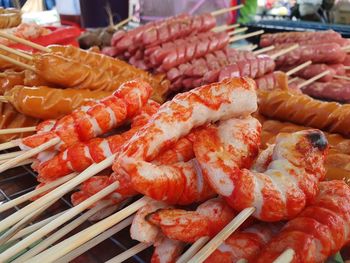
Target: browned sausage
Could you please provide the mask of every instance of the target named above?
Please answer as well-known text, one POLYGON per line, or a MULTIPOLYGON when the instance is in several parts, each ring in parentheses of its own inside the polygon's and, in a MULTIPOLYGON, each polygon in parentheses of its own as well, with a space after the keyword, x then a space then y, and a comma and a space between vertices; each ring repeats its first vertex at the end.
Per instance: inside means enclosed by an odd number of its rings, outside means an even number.
POLYGON ((70 113, 75 109, 89 101, 103 98, 109 96, 113 92, 101 91, 78 90, 74 89, 57 89, 44 86, 36 87, 17 86, 5 93, 5 97, 19 112, 29 116, 41 119, 56 119, 70 113))

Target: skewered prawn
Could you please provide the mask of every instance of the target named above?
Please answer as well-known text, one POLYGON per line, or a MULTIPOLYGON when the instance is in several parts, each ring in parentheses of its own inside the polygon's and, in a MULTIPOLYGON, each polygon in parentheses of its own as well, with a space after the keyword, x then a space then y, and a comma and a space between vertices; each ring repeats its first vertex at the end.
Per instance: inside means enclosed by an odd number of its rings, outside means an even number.
POLYGON ((274 236, 280 231, 282 224, 262 223, 257 223, 247 228, 233 234, 224 241, 204 262, 207 263, 213 263, 217 262, 224 263, 239 262, 240 260, 244 260, 244 262, 254 262, 257 256, 263 248, 271 239, 274 236))
POLYGON ((118 151, 123 144, 132 137, 135 132, 147 122, 152 115, 156 112, 159 107, 158 103, 150 101, 143 108, 140 113, 133 118, 131 124, 132 128, 124 133, 111 136, 104 138, 96 138, 92 139, 86 143, 77 143, 69 147, 51 159, 37 166, 36 168, 39 174, 37 179, 41 182, 51 181, 73 172, 80 172, 82 171, 92 164, 100 162, 114 153, 118 151))
POLYGON ((225 197, 228 203, 235 209, 239 211, 248 207, 255 207, 254 216, 264 221, 277 221, 294 217, 316 196, 318 188, 317 183, 325 177, 324 163, 327 141, 323 133, 317 130, 309 130, 297 132, 289 136, 280 134, 277 138, 272 155, 272 159, 264 173, 241 169, 237 166, 237 162, 232 162, 232 152, 239 152, 246 146, 241 142, 246 139, 238 134, 228 141, 221 140, 219 136, 204 129, 199 131, 194 142, 194 149, 196 157, 202 168, 203 173, 215 191, 225 197), (222 141, 219 145, 212 144, 214 140, 222 141))
POLYGON ((152 213, 148 213, 145 220, 160 228, 165 236, 171 239, 189 243, 193 243, 200 238, 206 236, 213 237, 233 219, 236 215, 235 211, 221 198, 213 198, 203 203, 194 211, 189 211, 178 209, 159 209, 152 213))
MULTIPOLYGON (((133 196, 138 193, 133 189, 130 176, 127 174, 120 175, 120 174, 113 173, 109 176, 95 176, 85 181, 81 186, 79 192, 73 193, 71 199, 73 204, 76 205, 91 196, 95 194, 102 189, 106 187, 112 183, 117 181, 119 182, 119 186, 115 193, 109 196, 112 201, 117 203, 124 199, 124 198, 133 196)), ((180 139, 173 147, 168 149, 160 154, 154 161, 154 163, 161 164, 169 164, 176 163, 181 161, 186 162, 194 158, 193 146, 192 143, 193 139, 193 135, 191 132, 189 135, 180 139)))
POLYGON ((102 100, 94 102, 90 102, 89 106, 83 106, 75 111, 71 114, 59 119, 51 130, 45 133, 36 134, 25 138, 21 140, 20 148, 26 149, 35 147, 51 139, 59 137, 62 141, 54 148, 62 150, 78 142, 86 141, 97 136, 105 133, 110 130, 119 126, 129 119, 136 115, 142 107, 147 101, 150 96, 152 89, 148 83, 140 80, 126 82, 122 85, 110 96, 102 100))
POLYGON ((153 244, 155 248, 151 259, 151 263, 171 263, 176 262, 176 260, 181 254, 184 248, 184 243, 164 237, 159 237, 155 243, 153 244))
POLYGON ((288 248, 292 248, 295 253, 292 262, 314 262, 324 262, 327 257, 340 250, 346 243, 350 241, 350 188, 344 181, 332 180, 334 181, 321 182, 319 185, 320 191, 314 203, 306 208, 297 218, 293 219, 286 224, 282 230, 266 247, 260 255, 256 258, 256 262, 272 262, 283 252, 288 248))
POLYGON ((122 149, 113 166, 115 172, 121 174, 130 174, 133 188, 137 191, 158 200, 162 200, 169 203, 186 204, 208 199, 213 196, 213 192, 204 181, 200 170, 195 159, 188 162, 181 162, 170 165, 157 165, 151 162, 159 153, 195 128, 208 123, 223 119, 248 115, 255 111, 257 106, 257 100, 255 90, 255 85, 251 80, 243 78, 225 79, 220 83, 216 83, 198 88, 186 93, 175 96, 173 100, 162 105, 160 109, 151 119, 122 149))

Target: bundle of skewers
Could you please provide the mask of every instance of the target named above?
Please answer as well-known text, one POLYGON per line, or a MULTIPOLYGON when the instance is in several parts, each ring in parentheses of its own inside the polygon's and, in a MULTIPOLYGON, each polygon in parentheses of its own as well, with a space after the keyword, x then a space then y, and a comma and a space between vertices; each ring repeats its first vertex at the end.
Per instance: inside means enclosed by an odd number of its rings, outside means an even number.
MULTIPOLYGON (((2 58, 26 70, 27 74, 54 87, 33 88, 17 86, 5 91, 3 101, 10 102, 23 111, 21 93, 30 92, 33 98, 42 92, 64 97, 63 102, 79 93, 76 105, 69 104, 66 111, 60 113, 60 104, 54 104, 52 112, 31 113, 47 115, 41 119, 50 119, 28 128, 36 134, 2 144, 0 150, 20 147, 20 151, 1 155, 0 172, 28 162, 38 174, 38 188, 9 202, 0 204, 1 213, 27 201, 31 203, 0 221, 1 244, 11 244, 0 256, 0 261, 27 262, 67 262, 130 225, 130 237, 141 242, 108 262, 120 262, 154 245, 153 262, 236 262, 243 260, 250 262, 322 262, 350 242, 350 187, 342 179, 350 178, 346 163, 349 159, 349 140, 339 135, 327 134, 313 128, 339 133, 349 138, 346 121, 347 105, 317 101, 300 93, 300 85, 290 89, 287 77, 306 67, 310 62, 299 64, 285 72, 275 71, 275 60, 297 49, 297 45, 279 50, 272 55, 259 55, 274 48, 270 47, 253 52, 232 50, 226 46, 181 63, 173 69, 178 70, 185 64, 188 71, 200 70, 199 65, 209 66, 215 61, 227 58, 215 68, 210 68, 212 78, 196 73, 200 81, 180 89, 188 90, 160 106, 170 91, 175 92, 173 81, 169 86, 169 71, 162 71, 163 62, 156 68, 157 76, 133 67, 122 61, 93 52, 65 46, 36 47, 42 52, 34 55, 20 53, 6 48, 19 59, 2 58), (53 217, 30 226, 24 227, 60 198, 69 193, 74 207, 53 217), (100 221, 70 237, 61 239, 88 219, 100 221), (266 120, 258 114, 310 127, 283 124, 266 120)), ((123 60, 132 54, 131 50, 146 52, 146 48, 138 46, 141 42, 131 42, 138 45, 120 53, 123 60)), ((148 25, 148 32, 159 29, 164 23, 148 25)), ((51 106, 34 100, 33 105, 51 106)), ((123 37, 130 39, 130 33, 125 31, 123 37)), ((178 77, 189 77, 182 71, 178 77)), ((179 17, 172 18, 175 26, 179 17)), ((26 79, 25 73, 16 73, 26 79)))
MULTIPOLYGON (((55 218, 0 254, 1 261, 6 261, 47 234, 52 233, 49 237, 16 259, 15 262, 52 262, 64 256, 64 260, 91 247, 89 240, 94 240, 93 246, 102 240, 101 233, 113 226, 114 233, 131 224, 131 237, 142 242, 109 262, 119 262, 154 244, 153 262, 172 262, 219 262, 245 259, 254 262, 300 262, 321 262, 344 246, 348 240, 350 188, 342 181, 323 182, 326 172, 324 163, 329 145, 325 136, 320 130, 308 129, 288 135, 278 135, 275 141, 264 150, 258 150, 261 139, 261 126, 258 120, 251 116, 257 109, 257 97, 254 80, 246 78, 228 78, 221 82, 208 85, 180 94, 161 106, 149 100, 151 88, 147 83, 140 80, 125 83, 112 95, 98 103, 87 106, 53 123, 47 121, 41 124, 36 135, 21 140, 19 146, 33 148, 25 150, 25 154, 33 152, 35 146, 39 145, 40 154, 36 156, 33 167, 38 171, 39 187, 27 196, 36 200, 0 222, 0 231, 10 228, 2 238, 3 242, 10 241, 17 229, 63 195, 80 186, 72 195, 72 201, 75 207, 55 218), (49 248, 54 243, 78 224, 95 214, 118 209, 118 205, 140 194, 145 196, 86 229, 49 248), (103 138, 98 137, 130 119, 131 128, 119 134, 103 138), (84 214, 56 232, 52 232, 87 208, 84 214), (200 204, 195 210, 188 205, 200 204), (189 249, 183 252, 187 244, 193 244, 189 249), (242 248, 242 242, 248 246, 242 248)), ((18 198, 0 206, 1 212, 26 199, 18 198)), ((11 162, 23 161, 16 157, 11 162)))
POLYGON ((277 68, 282 71, 286 71, 306 61, 311 61, 312 63, 303 69, 298 71, 293 74, 294 78, 290 80, 291 84, 296 86, 307 80, 312 79, 311 83, 301 86, 303 92, 315 98, 343 102, 348 102, 350 98, 349 88, 350 88, 349 66, 347 60, 349 60, 350 56, 347 52, 350 52, 350 43, 348 39, 343 38, 339 33, 330 30, 321 32, 295 32, 271 34, 263 34, 260 40, 260 47, 274 45, 275 49, 272 53, 280 48, 284 48, 292 44, 298 43, 300 47, 284 56, 280 56, 276 61, 277 68))

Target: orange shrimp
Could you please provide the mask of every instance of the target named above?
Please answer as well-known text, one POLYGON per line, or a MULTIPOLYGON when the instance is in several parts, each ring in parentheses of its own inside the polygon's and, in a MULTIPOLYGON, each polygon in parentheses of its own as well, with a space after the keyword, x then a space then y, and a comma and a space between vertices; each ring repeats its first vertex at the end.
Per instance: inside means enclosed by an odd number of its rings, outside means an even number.
POLYGON ((125 173, 130 174, 133 188, 137 191, 154 199, 165 201, 169 203, 188 204, 208 199, 213 196, 213 192, 203 180, 201 170, 195 160, 187 162, 180 162, 170 165, 157 165, 151 162, 165 149, 187 134, 194 128, 223 119, 245 116, 255 111, 257 107, 257 100, 254 82, 247 78, 233 78, 198 88, 175 96, 173 100, 162 105, 159 110, 151 119, 123 148, 117 157, 113 166, 114 171, 121 174, 125 173))
POLYGON ((153 244, 155 248, 151 259, 151 263, 175 263, 177 258, 180 256, 184 248, 185 244, 179 241, 169 239, 165 237, 161 237, 153 244))
MULTIPOLYGON (((225 197, 227 201, 235 210, 240 211, 248 207, 255 207, 254 216, 264 221, 276 221, 293 218, 302 211, 306 204, 313 200, 318 190, 318 182, 324 178, 325 174, 324 162, 326 150, 328 146, 327 140, 322 132, 317 130, 307 130, 288 135, 279 134, 276 140, 276 144, 273 149, 272 159, 265 171, 257 172, 239 168, 236 161, 231 161, 236 157, 232 153, 241 151, 242 147, 247 147, 247 140, 239 134, 230 140, 218 138, 221 143, 213 146, 213 136, 219 136, 202 129, 195 138, 194 149, 196 157, 201 166, 203 173, 215 191, 225 197)), ((269 159, 264 157, 265 161, 269 159)))
POLYGON ((213 237, 234 218, 236 214, 232 208, 221 198, 215 198, 207 201, 202 204, 194 211, 189 211, 178 209, 160 209, 152 213, 150 213, 146 216, 146 220, 156 226, 160 227, 164 235, 170 239, 177 240, 188 243, 193 243, 198 239, 205 236, 213 237))
POLYGON ((235 232, 224 241, 204 262, 207 263, 214 263, 218 262, 223 263, 239 262, 241 259, 245 262, 254 262, 258 254, 262 249, 271 239, 275 235, 280 231, 282 224, 261 223, 257 223, 241 231, 235 232))

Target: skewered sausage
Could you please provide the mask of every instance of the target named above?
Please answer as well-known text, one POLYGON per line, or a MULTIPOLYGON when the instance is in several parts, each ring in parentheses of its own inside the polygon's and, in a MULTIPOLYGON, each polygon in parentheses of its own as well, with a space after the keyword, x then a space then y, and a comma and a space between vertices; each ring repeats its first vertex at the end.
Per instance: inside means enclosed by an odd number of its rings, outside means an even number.
MULTIPOLYGON (((341 49, 341 46, 335 43, 326 43, 322 44, 315 44, 301 45, 287 54, 280 56, 276 59, 276 65, 281 66, 298 65, 310 60, 314 63, 342 63, 344 60, 346 55, 345 51, 341 49)), ((281 49, 283 49, 290 45, 288 44, 277 46, 274 50, 269 52, 269 54, 273 54, 277 52, 281 49)))
POLYGON ((293 94, 287 91, 277 90, 270 92, 259 91, 259 112, 263 115, 267 117, 284 121, 289 121, 298 124, 320 129, 331 132, 339 133, 346 137, 350 137, 349 125, 350 117, 350 105, 348 104, 343 105, 333 102, 324 102, 316 100, 304 94, 293 94))
MULTIPOLYGON (((39 123, 39 120, 24 115, 17 112, 13 106, 11 104, 7 103, 0 102, 0 129, 15 128, 29 127, 34 126, 39 123)), ((22 138, 31 134, 33 133, 31 132, 27 132, 25 133, 19 133, 21 134, 16 133, 14 134, 0 135, 0 142, 5 142, 18 138, 22 138)))
POLYGON ((14 27, 19 25, 20 24, 22 20, 21 18, 21 14, 19 10, 13 9, 12 8, 6 9, 0 7, 0 27, 1 29, 14 27))
POLYGON ((146 81, 151 85, 154 90, 153 98, 159 102, 163 102, 165 93, 167 92, 169 85, 169 81, 164 78, 166 77, 162 74, 153 75, 140 69, 134 67, 125 62, 118 59, 115 59, 99 53, 86 51, 72 46, 65 46, 53 45, 48 47, 56 54, 59 54, 67 58, 71 58, 77 60, 94 68, 98 68, 104 71, 109 72, 114 75, 114 79, 117 79, 117 84, 136 78, 142 79, 146 81))
POLYGON ((319 43, 323 40, 327 40, 329 43, 338 41, 342 39, 342 35, 332 30, 327 31, 307 32, 287 32, 283 33, 263 34, 261 37, 260 42, 260 46, 263 47, 279 44, 308 42, 319 43))
POLYGON ((4 96, 16 109, 19 112, 32 117, 40 119, 54 119, 62 117, 62 116, 70 113, 75 109, 87 102, 93 100, 101 99, 111 95, 111 92, 103 91, 75 90, 77 89, 57 89, 44 86, 35 87, 17 86, 5 92, 4 96))
POLYGON ((10 70, 3 71, 5 72, 0 73, 0 94, 2 95, 8 90, 12 88, 17 85, 23 85, 24 83, 25 74, 24 71, 18 72, 10 70))

